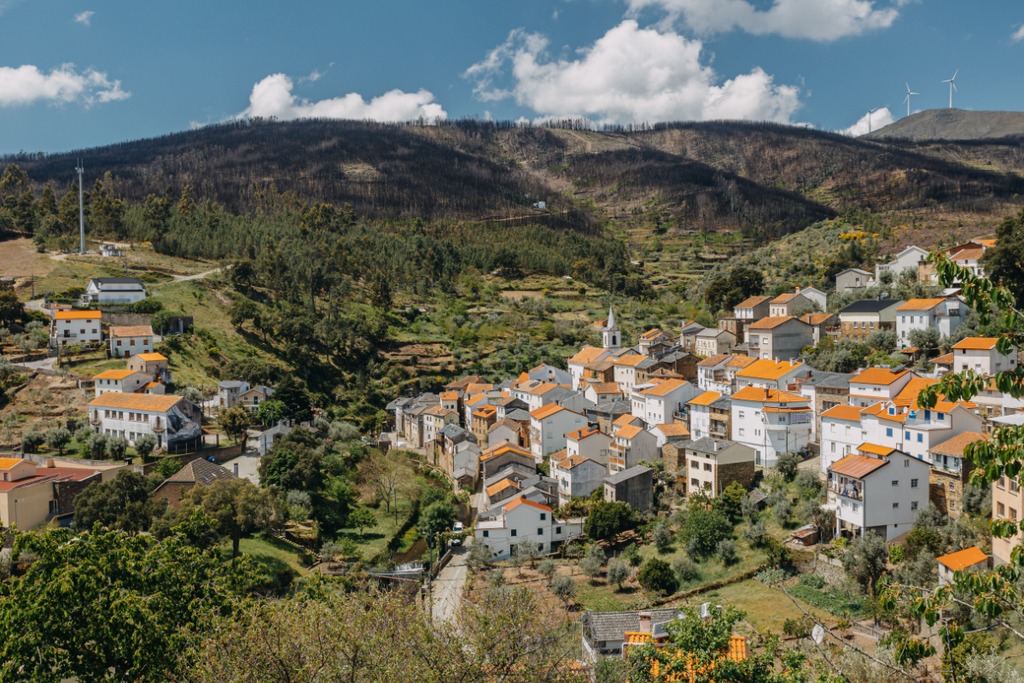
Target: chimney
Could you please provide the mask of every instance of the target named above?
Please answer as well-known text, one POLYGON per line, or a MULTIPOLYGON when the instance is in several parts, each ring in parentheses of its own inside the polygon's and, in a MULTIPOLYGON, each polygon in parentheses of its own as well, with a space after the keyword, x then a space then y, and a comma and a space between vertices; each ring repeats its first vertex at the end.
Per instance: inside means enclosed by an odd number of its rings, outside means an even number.
POLYGON ((642 611, 638 613, 639 621, 639 630, 643 633, 652 633, 652 614, 648 611, 642 611))
POLYGON ((236 478, 240 477, 239 476, 239 464, 234 462, 233 467, 233 473, 236 478))
POLYGON ((766 387, 764 389, 764 399, 766 400, 769 398, 770 394, 770 390, 766 387))

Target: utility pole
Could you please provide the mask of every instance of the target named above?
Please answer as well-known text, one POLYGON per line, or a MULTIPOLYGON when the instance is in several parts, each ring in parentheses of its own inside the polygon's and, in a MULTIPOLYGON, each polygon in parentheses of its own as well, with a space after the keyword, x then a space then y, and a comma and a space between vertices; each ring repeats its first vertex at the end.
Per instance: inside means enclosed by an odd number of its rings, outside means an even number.
POLYGON ((83 178, 84 168, 80 159, 76 168, 79 178, 79 191, 80 213, 80 254, 85 255, 84 230, 84 215, 83 192, 83 178))

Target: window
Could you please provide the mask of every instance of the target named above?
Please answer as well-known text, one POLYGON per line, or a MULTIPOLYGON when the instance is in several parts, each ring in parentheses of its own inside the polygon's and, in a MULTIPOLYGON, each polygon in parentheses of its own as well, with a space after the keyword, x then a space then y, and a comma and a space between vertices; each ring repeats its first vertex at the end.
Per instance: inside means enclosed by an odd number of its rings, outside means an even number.
POLYGON ((937 417, 938 421, 944 421, 944 414, 940 413, 937 413, 937 417))
POLYGON ((918 502, 916 501, 912 501, 911 504, 911 511, 915 511, 918 510, 918 502))
POLYGON ((740 419, 744 419, 745 416, 744 411, 740 410, 738 413, 738 418, 740 419))
POLYGON ((135 344, 135 340, 133 339, 131 340, 130 341, 130 346, 134 346, 135 344))
POLYGON ((539 536, 543 535, 543 530, 542 528, 538 528, 537 531, 537 535, 539 536))
MULTIPOLYGON (((121 346, 121 340, 117 340, 116 346, 121 346)), ((82 332, 84 333, 84 329, 82 332)))
POLYGON ((832 442, 831 445, 831 452, 834 453, 836 452, 836 446, 835 442, 832 442))
POLYGON ((556 528, 556 532, 555 530, 556 535, 560 535, 562 532, 562 528, 563 527, 559 526, 557 527, 556 528))
POLYGON ((898 502, 894 502, 892 505, 892 507, 894 510, 899 508, 899 504, 898 502))
POLYGON ((483 530, 483 537, 489 537, 489 531, 487 530, 483 530))
POLYGON ((704 466, 704 470, 708 472, 712 471, 712 465, 709 463, 705 463, 704 466))
POLYGON ((910 464, 910 461, 908 460, 904 460, 904 466, 905 468, 909 468, 910 464))
POLYGON ((546 521, 546 513, 542 512, 541 514, 540 512, 540 521, 546 521))
POLYGON ((899 485, 899 480, 892 480, 891 485, 894 487, 898 487, 899 485))
POLYGON ((1006 481, 1005 477, 1000 477, 1000 478, 997 483, 997 486, 1002 489, 1005 489, 1006 487, 1005 483, 1006 481))
POLYGON ((1016 521, 1017 517, 1017 513, 1016 509, 1012 508, 1009 508, 1009 516, 1010 520, 1015 521, 1016 521))
POLYGON ((516 537, 517 535, 517 530, 515 529, 511 529, 511 535, 512 537, 516 537))
POLYGON ((738 431, 739 436, 744 436, 745 434, 745 429, 743 428, 739 428, 738 431))
POLYGON ((911 488, 918 488, 918 479, 911 479, 911 488))
POLYGON ((886 431, 886 435, 887 437, 891 437, 893 436, 893 432, 892 428, 887 428, 886 431))
POLYGON ((906 431, 904 436, 905 440, 910 440, 911 438, 910 432, 908 431, 906 431))
POLYGON ((700 468, 700 464, 699 462, 695 460, 691 460, 691 467, 698 469, 700 468))
POLYGON ((1003 503, 997 503, 997 516, 1001 518, 1005 516, 1005 507, 1003 503))

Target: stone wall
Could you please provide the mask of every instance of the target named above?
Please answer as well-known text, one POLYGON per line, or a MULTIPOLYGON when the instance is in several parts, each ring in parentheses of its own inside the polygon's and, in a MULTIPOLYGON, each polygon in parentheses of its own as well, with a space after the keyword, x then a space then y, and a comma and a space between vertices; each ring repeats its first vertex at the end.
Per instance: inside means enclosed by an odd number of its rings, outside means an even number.
POLYGON ((814 408, 815 430, 815 438, 813 442, 820 444, 821 426, 821 414, 835 405, 849 405, 849 393, 848 389, 844 390, 832 389, 824 389, 818 386, 814 393, 815 397, 814 408))
POLYGON ((961 514, 963 504, 962 500, 964 484, 970 471, 962 475, 932 468, 930 472, 929 479, 929 498, 931 503, 944 514, 953 519, 958 519, 961 514))
POLYGON ((755 473, 755 466, 753 460, 746 462, 718 465, 718 483, 719 491, 723 490, 733 482, 737 482, 745 489, 750 489, 753 484, 755 473))
POLYGON ((688 442, 668 442, 662 448, 662 458, 667 472, 685 472, 685 444, 688 442))

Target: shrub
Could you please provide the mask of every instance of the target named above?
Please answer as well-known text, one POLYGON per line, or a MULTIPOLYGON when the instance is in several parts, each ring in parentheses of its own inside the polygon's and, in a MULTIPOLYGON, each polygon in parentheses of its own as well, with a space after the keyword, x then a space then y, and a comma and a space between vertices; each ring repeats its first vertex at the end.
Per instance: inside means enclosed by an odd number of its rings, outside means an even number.
POLYGON ((553 581, 551 585, 552 592, 563 601, 566 608, 568 608, 568 602, 575 596, 576 590, 576 584, 570 576, 562 574, 556 577, 553 581))
POLYGON ((824 588, 826 584, 825 580, 821 576, 813 574, 802 575, 799 581, 800 585, 808 586, 809 588, 820 589, 824 588))
POLYGON ((719 559, 726 565, 730 565, 736 561, 737 549, 736 543, 728 538, 719 542, 716 549, 716 553, 719 559))
POLYGON ((124 437, 118 436, 108 437, 107 444, 107 449, 112 459, 116 460, 120 460, 124 458, 128 447, 128 442, 124 437))
POLYGON ((786 452, 778 457, 775 468, 784 478, 787 482, 791 481, 797 476, 798 466, 802 461, 802 457, 799 453, 793 452, 786 452))
POLYGON ((592 544, 588 547, 585 559, 580 564, 581 569, 588 577, 595 578, 600 575, 602 567, 606 560, 606 556, 603 550, 597 544, 592 544))
POLYGON ((631 571, 629 565, 624 560, 613 560, 608 564, 607 575, 608 584, 615 584, 621 591, 622 583, 628 579, 631 571))
POLYGON ((689 558, 685 556, 679 556, 674 559, 672 563, 672 569, 677 574, 679 581, 685 583, 697 579, 700 575, 698 566, 689 558))
POLYGON ((635 567, 639 566, 641 564, 642 558, 638 548, 635 544, 631 544, 622 551, 621 557, 631 565, 635 567))
POLYGON ((698 509, 689 510, 686 520, 680 532, 680 538, 685 543, 687 552, 691 557, 698 558, 711 556, 715 551, 719 542, 731 535, 733 528, 732 524, 719 512, 712 510, 698 509))
POLYGON ((806 626, 801 621, 793 619, 785 619, 783 626, 783 631, 786 636, 803 638, 807 636, 808 632, 806 626))
POLYGON ((538 572, 546 579, 550 582, 557 571, 557 566, 552 559, 548 558, 541 562, 538 567, 538 572))
POLYGON ((660 522, 655 527, 652 535, 654 544, 656 548, 659 552, 666 552, 670 547, 673 540, 673 536, 668 526, 665 522, 660 522))
POLYGON ((638 579, 640 585, 649 591, 664 594, 672 593, 676 585, 675 575, 669 563, 656 558, 652 558, 646 562, 640 572, 638 579))
POLYGON ((743 537, 748 540, 751 546, 758 547, 762 544, 767 533, 766 526, 763 520, 759 520, 748 525, 743 531, 743 537))
POLYGON ((491 571, 488 578, 489 582, 492 587, 499 587, 505 584, 505 577, 504 570, 499 567, 491 571))

